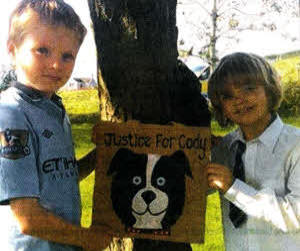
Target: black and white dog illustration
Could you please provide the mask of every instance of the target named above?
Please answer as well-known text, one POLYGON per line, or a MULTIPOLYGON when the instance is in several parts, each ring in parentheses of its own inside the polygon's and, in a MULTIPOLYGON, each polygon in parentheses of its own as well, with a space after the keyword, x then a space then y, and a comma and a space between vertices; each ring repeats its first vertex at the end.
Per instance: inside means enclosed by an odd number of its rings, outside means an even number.
POLYGON ((117 151, 112 160, 107 175, 113 175, 111 187, 111 198, 114 211, 124 224, 127 231, 138 232, 146 232, 158 234, 170 234, 170 228, 178 219, 182 215, 185 199, 185 175, 192 177, 189 162, 183 151, 177 151, 169 156, 164 156, 153 154, 137 154, 128 149, 122 148, 117 151))

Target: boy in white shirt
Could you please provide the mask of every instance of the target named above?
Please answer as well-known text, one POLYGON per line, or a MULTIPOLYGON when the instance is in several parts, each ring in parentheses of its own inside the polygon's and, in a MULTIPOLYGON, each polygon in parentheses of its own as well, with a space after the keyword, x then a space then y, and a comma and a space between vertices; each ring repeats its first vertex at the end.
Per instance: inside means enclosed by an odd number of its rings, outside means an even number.
POLYGON ((253 250, 257 251, 292 250, 299 250, 300 244, 300 146, 300 130, 284 124, 276 112, 280 104, 282 95, 279 76, 267 61, 257 55, 244 53, 234 53, 223 58, 220 62, 210 78, 208 94, 216 113, 216 118, 222 127, 233 123, 238 125, 238 129, 225 136, 218 145, 212 149, 212 162, 208 166, 208 183, 210 188, 218 189, 221 193, 221 202, 226 250, 253 250))

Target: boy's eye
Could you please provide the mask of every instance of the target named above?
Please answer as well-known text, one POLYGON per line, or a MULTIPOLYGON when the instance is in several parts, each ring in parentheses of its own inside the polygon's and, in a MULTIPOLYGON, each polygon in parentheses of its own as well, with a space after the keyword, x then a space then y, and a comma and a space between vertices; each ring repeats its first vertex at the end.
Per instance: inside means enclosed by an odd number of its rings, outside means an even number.
POLYGON ((47 48, 43 47, 39 48, 38 47, 37 52, 40 54, 48 55, 49 54, 49 50, 47 48))
POLYGON ((254 85, 246 85, 245 87, 244 85, 244 89, 243 87, 244 91, 249 92, 247 91, 252 91, 256 90, 257 87, 254 85))
POLYGON ((63 61, 67 62, 72 61, 74 60, 74 56, 72 54, 66 53, 64 55, 63 53, 62 59, 63 57, 63 61))

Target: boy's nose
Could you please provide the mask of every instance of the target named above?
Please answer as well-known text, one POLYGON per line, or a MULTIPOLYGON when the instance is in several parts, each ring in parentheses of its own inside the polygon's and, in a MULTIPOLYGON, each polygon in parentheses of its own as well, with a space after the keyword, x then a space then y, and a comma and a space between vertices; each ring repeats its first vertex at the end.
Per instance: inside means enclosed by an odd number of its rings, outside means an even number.
POLYGON ((55 61, 54 63, 53 61, 52 68, 53 68, 57 70, 61 67, 60 66, 59 62, 55 61))
POLYGON ((60 59, 57 59, 55 58, 51 60, 50 63, 50 68, 52 68, 56 70, 60 69, 61 68, 61 64, 60 59))
POLYGON ((244 98, 242 97, 235 97, 234 99, 234 103, 235 105, 239 105, 243 103, 244 102, 244 98))

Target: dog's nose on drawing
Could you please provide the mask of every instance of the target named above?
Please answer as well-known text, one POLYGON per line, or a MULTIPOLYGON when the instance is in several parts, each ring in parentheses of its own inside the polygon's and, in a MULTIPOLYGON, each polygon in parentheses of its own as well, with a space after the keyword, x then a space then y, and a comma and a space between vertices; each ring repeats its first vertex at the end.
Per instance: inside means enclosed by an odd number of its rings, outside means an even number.
POLYGON ((149 205, 156 197, 155 193, 151 191, 146 191, 141 194, 143 195, 141 195, 147 205, 149 205))

